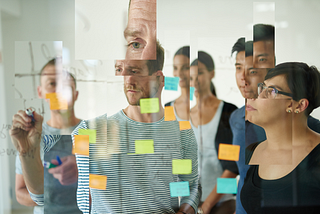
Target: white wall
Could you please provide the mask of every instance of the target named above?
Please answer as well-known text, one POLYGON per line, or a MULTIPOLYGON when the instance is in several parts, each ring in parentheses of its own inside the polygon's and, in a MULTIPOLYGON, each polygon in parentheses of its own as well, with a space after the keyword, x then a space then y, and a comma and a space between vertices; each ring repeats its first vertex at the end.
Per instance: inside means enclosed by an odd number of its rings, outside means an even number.
MULTIPOLYGON (((25 94, 22 98, 29 98, 24 102, 14 88, 15 81, 14 74, 16 67, 25 67, 25 71, 31 71, 29 50, 27 45, 24 50, 27 57, 20 61, 15 62, 15 41, 32 41, 35 46, 34 51, 41 53, 41 44, 50 41, 62 41, 64 49, 64 66, 77 76, 78 82, 79 97, 75 107, 77 116, 84 119, 91 118, 106 113, 110 116, 127 105, 122 89, 123 85, 122 77, 114 77, 114 60, 120 58, 106 59, 91 61, 82 61, 76 60, 75 43, 75 0, 16 0, 5 5, 16 4, 11 10, 14 15, 2 14, 2 25, 3 55, 4 63, 0 65, 0 86, 6 90, 0 90, 1 112, 6 109, 0 120, 0 131, 3 125, 10 124, 12 115, 20 109, 30 106, 42 109, 42 100, 35 99, 33 90, 29 79, 24 86, 22 82, 16 84, 25 94), (1 69, 4 65, 4 73, 1 69)), ((234 59, 230 58, 231 48, 238 38, 243 36, 252 40, 253 8, 253 0, 236 1, 216 0, 205 0, 201 1, 191 0, 158 0, 157 13, 157 29, 158 38, 166 50, 166 55, 164 71, 165 75, 172 76, 172 61, 173 55, 178 48, 185 45, 191 45, 191 60, 197 57, 197 50, 203 50, 212 55, 216 64, 216 75, 213 81, 216 87, 219 98, 235 104, 239 106, 243 105, 244 101, 237 89, 234 76, 234 59)), ((288 61, 302 61, 320 67, 319 57, 320 43, 320 28, 318 24, 320 17, 320 2, 316 0, 281 0, 275 1, 276 43, 276 51, 277 63, 288 61)), ((1 175, 2 181, 6 180, 14 181, 14 156, 10 155, 5 157, 0 157, 1 164, 7 157, 10 165, 2 166, 10 169, 9 178, 4 178, 9 174, 1 175)), ((49 53, 37 55, 36 60, 36 70, 46 63, 48 58, 55 55, 54 50, 49 48, 49 53)), ((125 26, 124 22, 126 15, 122 8, 119 13, 122 19, 113 19, 109 17, 112 24, 118 26, 125 26)), ((179 96, 179 92, 165 92, 163 94, 163 103, 170 101, 179 96)), ((0 139, 1 145, 11 149, 13 147, 8 139, 8 130, 1 130, 6 135, 6 139, 0 139)), ((14 182, 11 182, 9 187, 13 198, 13 208, 18 208, 19 204, 15 201, 14 182)), ((45 119, 48 119, 48 106, 44 102, 45 119)), ((113 28, 115 34, 123 36, 120 28, 113 28)), ((8 200, 8 195, 1 191, 2 199, 8 200)), ((319 109, 315 117, 320 118, 319 109)), ((101 42, 105 41, 103 37, 101 42)))

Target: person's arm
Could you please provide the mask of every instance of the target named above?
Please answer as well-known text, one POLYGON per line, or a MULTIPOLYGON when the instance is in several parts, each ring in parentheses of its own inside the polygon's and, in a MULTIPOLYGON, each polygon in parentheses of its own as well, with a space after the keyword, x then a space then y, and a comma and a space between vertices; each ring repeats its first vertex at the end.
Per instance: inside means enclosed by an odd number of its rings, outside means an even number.
POLYGON ((182 146, 183 159, 191 159, 192 161, 192 173, 187 175, 179 175, 179 179, 182 181, 188 181, 189 183, 190 192, 190 196, 186 196, 181 198, 181 205, 179 210, 180 214, 182 213, 180 211, 187 213, 193 214, 197 212, 199 202, 200 202, 201 195, 201 191, 199 189, 199 185, 198 162, 198 146, 192 129, 187 129, 189 130, 184 130, 180 131, 181 140, 182 146))
POLYGON ((16 198, 18 202, 22 205, 27 206, 37 206, 37 204, 32 200, 28 191, 25 184, 24 179, 22 174, 16 174, 16 181, 15 188, 16 198))
POLYGON ((40 155, 40 147, 42 128, 42 124, 43 118, 38 114, 34 111, 34 116, 35 122, 32 122, 31 118, 23 111, 21 109, 18 113, 13 116, 13 120, 12 127, 10 131, 10 134, 13 145, 15 146, 19 153, 19 157, 21 162, 23 176, 26 186, 30 192, 36 195, 42 195, 44 190, 43 185, 43 167, 40 155))
MULTIPOLYGON (((204 214, 210 213, 210 211, 220 200, 224 195, 225 194, 221 194, 217 193, 217 184, 215 187, 209 195, 204 202, 201 207, 203 211, 204 214)), ((221 178, 234 178, 238 175, 226 169, 221 176, 221 178)))
POLYGON ((182 203, 178 212, 175 214, 196 214, 196 213, 193 207, 190 205, 186 203, 183 204, 182 203))

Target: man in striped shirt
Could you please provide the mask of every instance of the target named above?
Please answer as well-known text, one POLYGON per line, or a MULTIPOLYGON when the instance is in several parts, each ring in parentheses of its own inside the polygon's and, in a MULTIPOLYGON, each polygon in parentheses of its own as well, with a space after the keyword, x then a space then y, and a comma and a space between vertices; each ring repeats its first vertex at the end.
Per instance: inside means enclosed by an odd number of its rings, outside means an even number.
POLYGON ((116 75, 124 75, 124 90, 129 106, 110 117, 103 115, 92 120, 84 121, 74 130, 73 135, 79 135, 81 130, 86 129, 95 130, 96 136, 94 143, 90 143, 90 156, 76 154, 79 173, 79 177, 77 197, 79 209, 88 214, 91 207, 91 213, 165 213, 192 214, 196 213, 200 197, 199 186, 197 154, 197 146, 192 128, 182 129, 177 121, 164 121, 164 110, 161 103, 161 92, 164 85, 164 77, 162 72, 164 56, 164 51, 158 42, 157 47, 157 60, 130 60, 116 61, 116 75), (190 172, 181 174, 173 172, 173 161, 184 159, 191 160, 190 172), (174 196, 174 189, 171 185, 187 183, 188 194, 177 193, 179 197, 174 196), (142 140, 145 149, 149 146, 149 151, 138 152, 137 146, 142 140), (154 104, 149 110, 143 109, 144 101, 154 104), (97 175, 100 179, 96 179, 97 175))

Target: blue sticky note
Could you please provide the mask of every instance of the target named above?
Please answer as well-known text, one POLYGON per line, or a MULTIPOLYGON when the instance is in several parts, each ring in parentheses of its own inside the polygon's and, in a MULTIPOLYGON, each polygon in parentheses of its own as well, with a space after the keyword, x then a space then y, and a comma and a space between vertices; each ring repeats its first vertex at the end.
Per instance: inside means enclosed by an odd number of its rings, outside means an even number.
POLYGON ((180 77, 165 77, 165 90, 171 90, 176 91, 178 90, 179 78, 180 77))
POLYGON ((194 87, 190 87, 190 100, 192 101, 193 100, 194 92, 195 88, 194 87))
POLYGON ((188 181, 185 181, 181 182, 172 182, 168 185, 170 185, 170 193, 171 197, 188 196, 190 196, 189 182, 188 181))
POLYGON ((235 178, 217 178, 217 193, 228 194, 236 194, 237 192, 237 179, 235 178))

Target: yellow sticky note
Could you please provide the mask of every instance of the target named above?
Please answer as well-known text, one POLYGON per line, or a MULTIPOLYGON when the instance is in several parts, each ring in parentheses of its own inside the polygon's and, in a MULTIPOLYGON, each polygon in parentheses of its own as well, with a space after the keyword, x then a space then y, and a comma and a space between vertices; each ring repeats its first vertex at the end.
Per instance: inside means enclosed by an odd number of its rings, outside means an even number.
POLYGON ((219 146, 218 159, 224 160, 237 161, 239 160, 240 145, 236 145, 224 144, 220 143, 219 146))
POLYGON ((151 138, 151 140, 135 140, 135 153, 138 154, 154 153, 154 142, 151 138))
POLYGON ((63 97, 61 94, 57 93, 47 93, 45 98, 50 100, 50 109, 53 110, 64 110, 68 109, 68 103, 66 99, 64 98, 63 97))
POLYGON ((190 159, 173 159, 172 162, 172 174, 191 174, 192 172, 192 160, 190 159))
POLYGON ((78 134, 79 135, 89 135, 89 143, 96 143, 96 130, 94 129, 79 129, 78 134))
POLYGON ((166 106, 164 110, 165 110, 164 114, 165 118, 164 117, 165 121, 175 121, 176 119, 174 112, 174 107, 172 106, 166 106))
POLYGON ((184 130, 191 129, 191 125, 189 121, 179 121, 179 124, 180 130, 184 130))
POLYGON ((91 188, 103 190, 106 190, 107 182, 107 176, 103 175, 101 175, 89 174, 89 187, 91 188))
POLYGON ((89 156, 89 136, 87 135, 75 135, 74 137, 74 141, 72 153, 75 154, 77 154, 89 156))
POLYGON ((145 99, 140 99, 140 107, 142 115, 144 113, 155 113, 159 112, 159 99, 157 98, 143 98, 145 99))

